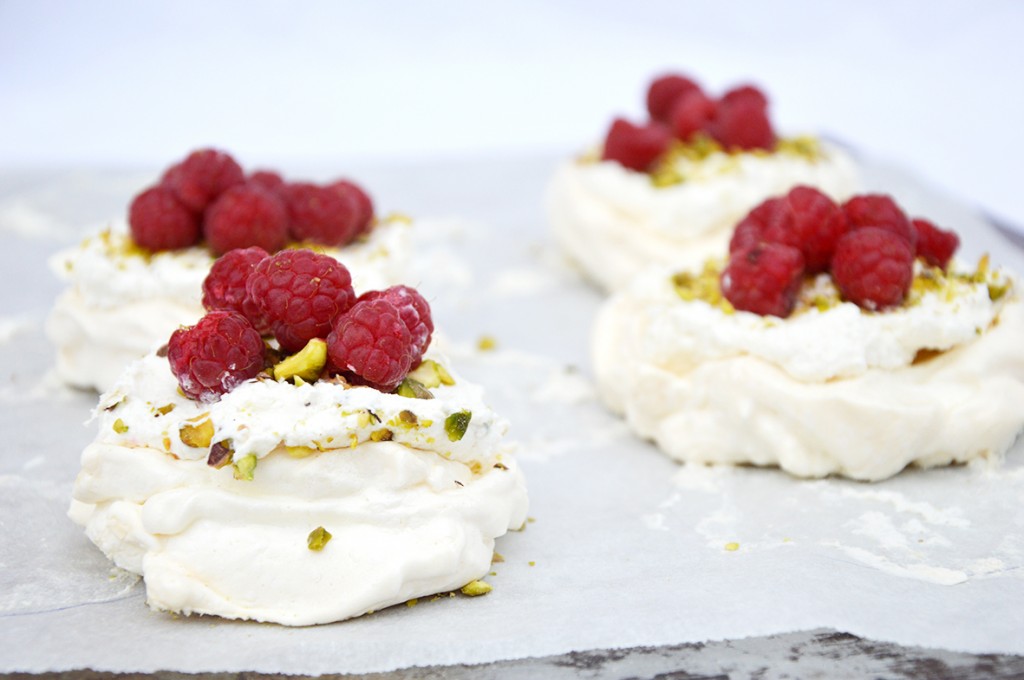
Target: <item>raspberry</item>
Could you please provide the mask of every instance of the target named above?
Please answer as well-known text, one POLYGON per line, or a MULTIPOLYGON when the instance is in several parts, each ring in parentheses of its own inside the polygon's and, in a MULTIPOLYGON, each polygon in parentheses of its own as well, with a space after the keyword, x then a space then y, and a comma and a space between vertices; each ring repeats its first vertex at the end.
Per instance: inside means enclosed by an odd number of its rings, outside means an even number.
POLYGON ((256 246, 232 250, 215 261, 203 283, 202 305, 208 311, 223 310, 236 312, 244 316, 260 334, 268 334, 270 330, 269 321, 252 299, 247 295, 246 283, 256 264, 269 256, 266 250, 256 246))
POLYGON ((313 338, 326 338, 336 318, 351 307, 355 300, 350 274, 345 266, 333 258, 307 250, 285 250, 263 260, 256 265, 246 284, 247 294, 268 318, 274 335, 285 352, 292 353, 299 351, 313 338))
POLYGON ((762 90, 755 86, 751 85, 743 85, 732 88, 721 96, 721 104, 729 106, 745 102, 757 105, 763 108, 767 109, 768 103, 768 99, 762 90))
POLYGON ((912 282, 914 253, 905 240, 891 231, 877 227, 862 227, 846 234, 838 242, 831 266, 833 278, 843 297, 865 309, 878 310, 897 305, 902 302, 912 282))
POLYGON ((413 288, 399 284, 382 291, 370 291, 358 297, 358 302, 384 299, 393 304, 399 311, 400 316, 410 333, 415 352, 413 367, 418 366, 422 355, 429 345, 432 333, 434 328, 429 304, 423 296, 413 288))
POLYGON ((916 244, 916 233, 908 218, 895 201, 889 195, 875 194, 865 194, 853 197, 843 204, 842 209, 848 222, 848 227, 850 231, 864 227, 876 227, 890 231, 904 239, 913 250, 916 244))
POLYGON ((212 149, 203 149, 192 152, 184 161, 168 170, 164 179, 175 192, 181 202, 194 211, 201 212, 222 193, 229 188, 244 181, 244 173, 236 161, 229 154, 212 149))
POLYGON ((778 202, 764 225, 762 238, 767 241, 786 244, 801 250, 805 260, 805 267, 808 273, 816 273, 828 270, 838 240, 846 231, 846 221, 841 210, 827 195, 811 187, 797 186, 778 202))
POLYGON ((284 200, 284 195, 285 183, 281 175, 274 171, 260 170, 250 174, 246 180, 247 184, 258 186, 279 196, 284 200))
POLYGON ((700 87, 693 80, 677 74, 667 74, 654 80, 649 87, 646 98, 648 111, 652 120, 668 123, 673 107, 680 98, 692 92, 701 92, 700 87))
POLYGON ((386 298, 358 301, 349 311, 338 319, 327 339, 329 360, 333 366, 382 391, 392 392, 411 369, 416 353, 413 340, 399 309, 386 298))
POLYGON ((716 103, 697 89, 677 99, 672 109, 669 121, 676 138, 687 142, 697 133, 706 129, 715 116, 716 108, 716 103))
POLYGON ((662 154, 667 150, 672 138, 671 133, 667 127, 659 123, 651 123, 644 126, 638 126, 618 117, 613 122, 605 141, 602 159, 615 161, 627 168, 638 171, 644 171, 662 154))
POLYGON ((171 250, 188 247, 198 243, 200 236, 200 225, 197 215, 190 210, 179 201, 173 191, 163 186, 155 186, 144 191, 134 198, 129 208, 129 222, 131 235, 136 244, 151 251, 171 250))
POLYGON ((169 341, 167 354, 171 369, 184 393, 194 399, 204 402, 212 402, 241 383, 254 377, 262 371, 264 364, 264 345, 261 336, 244 317, 232 311, 214 311, 208 313, 193 326, 176 330, 169 341))
POLYGON ((801 284, 804 271, 804 257, 798 249, 779 243, 759 243, 752 248, 734 253, 720 278, 720 285, 722 293, 735 309, 763 315, 772 315, 784 318, 791 313, 801 284))
POLYGON ((910 221, 917 235, 916 246, 916 254, 931 265, 945 269, 959 245, 959 238, 954 232, 941 229, 925 219, 917 218, 910 221))
POLYGON ((759 149, 771 150, 775 142, 775 135, 768 117, 766 100, 753 94, 735 94, 730 98, 728 94, 719 101, 714 118, 707 128, 712 137, 726 148, 735 148, 744 150, 759 149))
POLYGON ((330 188, 309 183, 294 183, 286 186, 286 193, 291 235, 295 240, 307 241, 330 246, 342 246, 350 242, 358 233, 359 207, 355 198, 330 188))
POLYGON ((209 246, 218 255, 234 249, 255 246, 274 253, 287 243, 288 217, 283 202, 274 194, 258 186, 243 184, 227 189, 209 207, 205 214, 204 233, 209 246))
POLYGON ((354 199, 358 209, 356 223, 356 236, 369 231, 374 214, 374 208, 372 200, 366 192, 359 186, 353 182, 346 180, 340 180, 329 185, 329 188, 334 190, 345 196, 349 196, 354 199))
POLYGON ((785 210, 783 197, 776 197, 764 201, 753 209, 736 227, 730 241, 729 248, 730 255, 739 251, 746 250, 766 240, 764 233, 770 223, 778 219, 777 215, 785 210))

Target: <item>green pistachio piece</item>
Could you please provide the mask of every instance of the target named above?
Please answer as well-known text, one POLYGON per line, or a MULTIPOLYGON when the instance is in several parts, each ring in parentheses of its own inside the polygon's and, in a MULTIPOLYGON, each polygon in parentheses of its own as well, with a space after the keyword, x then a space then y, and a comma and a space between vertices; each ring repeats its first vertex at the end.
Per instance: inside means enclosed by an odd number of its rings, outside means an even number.
POLYGON ((295 378, 297 382, 301 381, 310 382, 315 381, 320 375, 326 363, 327 355, 327 346, 325 340, 318 338, 312 338, 302 350, 282 360, 273 367, 273 374, 276 380, 283 381, 295 378))
POLYGON ((193 448, 205 448, 209 447, 214 435, 214 427, 212 421, 209 419, 208 414, 204 414, 202 421, 196 424, 190 423, 183 424, 179 429, 179 437, 184 444, 193 448))
POLYGON ((471 411, 462 411, 450 414, 445 421, 445 430, 450 441, 458 441, 462 439, 468 428, 472 415, 471 411))
POLYGON ((428 399, 432 399, 433 395, 423 384, 416 380, 407 376, 400 384, 396 390, 396 394, 407 398, 428 399))
POLYGON ((233 454, 233 450, 229 439, 224 441, 215 443, 211 446, 208 457, 207 464, 212 467, 219 469, 227 465, 232 462, 233 454))
POLYGON ((427 388, 435 388, 442 384, 447 385, 454 385, 455 381, 444 367, 431 359, 424 359, 417 368, 409 373, 407 378, 417 381, 427 388))
POLYGON ((128 426, 124 423, 122 419, 118 418, 113 424, 113 429, 116 433, 120 434, 124 434, 129 430, 128 426))
POLYGON ((252 481, 254 477, 253 474, 257 464, 257 459, 255 454, 248 454, 232 464, 234 468, 234 478, 241 481, 252 481))
POLYGON ((332 534, 323 527, 319 526, 308 534, 307 542, 308 548, 313 551, 321 551, 332 538, 332 534))
POLYGON ((484 595, 492 591, 492 586, 487 582, 480 580, 475 580, 468 583, 464 586, 461 589, 462 594, 473 597, 484 595))

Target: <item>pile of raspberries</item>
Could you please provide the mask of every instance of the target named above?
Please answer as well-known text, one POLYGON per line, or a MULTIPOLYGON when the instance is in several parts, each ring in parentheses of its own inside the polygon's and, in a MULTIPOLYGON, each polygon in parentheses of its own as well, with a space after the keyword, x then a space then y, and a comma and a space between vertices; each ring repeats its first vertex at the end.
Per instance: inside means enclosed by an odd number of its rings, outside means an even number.
POLYGON ((717 100, 708 96, 696 82, 680 74, 668 74, 654 80, 649 87, 646 99, 650 120, 640 126, 621 118, 614 119, 605 141, 602 159, 615 161, 632 170, 647 171, 668 148, 674 138, 686 142, 693 141, 698 134, 706 135, 726 149, 751 150, 755 149, 772 150, 776 137, 767 113, 768 101, 762 90, 750 85, 739 86, 729 90, 717 100))
POLYGON ((931 266, 945 268, 959 245, 958 236, 921 218, 910 219, 890 196, 875 194, 858 195, 839 205, 815 188, 799 185, 784 196, 768 199, 752 210, 736 227, 729 245, 729 261, 720 278, 721 293, 737 310, 786 318, 792 311, 805 274, 829 272, 843 299, 873 312, 902 304, 912 282, 914 258, 918 257, 931 266))
POLYGON ((344 246, 370 229, 374 212, 372 201, 362 188, 346 179, 323 185, 301 182, 285 182, 278 173, 264 170, 245 175, 241 167, 229 154, 213 149, 202 149, 193 152, 167 170, 157 185, 144 190, 133 199, 128 213, 131 236, 137 245, 154 252, 190 247, 204 240, 216 256, 234 249, 256 246, 272 253, 281 249, 290 241, 307 241, 327 246, 344 246))
POLYGON ((327 375, 341 375, 351 384, 365 385, 391 393, 412 369, 419 365, 434 330, 429 303, 413 288, 398 285, 382 291, 369 291, 356 298, 348 269, 334 258, 308 250, 290 249, 271 255, 259 247, 231 250, 215 262, 203 285, 203 304, 208 313, 193 326, 176 330, 168 343, 167 354, 172 371, 187 397, 210 403, 243 382, 256 377, 265 369, 269 358, 264 336, 273 336, 285 354, 296 353, 317 337, 327 341, 327 375))

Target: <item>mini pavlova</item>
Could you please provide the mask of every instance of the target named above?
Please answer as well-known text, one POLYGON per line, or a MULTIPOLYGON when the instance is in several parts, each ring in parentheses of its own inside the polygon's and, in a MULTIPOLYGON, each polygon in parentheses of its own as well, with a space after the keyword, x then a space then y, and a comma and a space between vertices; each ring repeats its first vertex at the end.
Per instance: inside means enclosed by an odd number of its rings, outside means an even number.
POLYGON ((343 262, 351 273, 356 290, 370 290, 398 283, 407 275, 411 250, 411 220, 400 215, 376 218, 372 200, 362 188, 347 179, 323 185, 302 182, 286 182, 275 172, 263 170, 247 174, 229 154, 212 149, 201 149, 168 168, 159 183, 139 193, 131 202, 127 221, 119 221, 50 259, 54 273, 69 284, 56 302, 47 323, 47 334, 57 349, 56 370, 60 379, 72 386, 106 391, 124 366, 160 345, 177 326, 194 323, 203 314, 201 285, 216 257, 232 249, 258 246, 269 252, 308 243, 343 262))
POLYGON ((717 98, 710 97, 695 81, 674 73, 653 80, 647 92, 648 121, 640 125, 616 117, 599 149, 561 164, 549 186, 547 204, 549 220, 559 245, 590 279, 609 292, 623 288, 634 275, 649 265, 698 266, 707 258, 718 254, 726 246, 734 223, 760 202, 798 185, 813 185, 839 201, 859 191, 858 171, 852 159, 841 148, 813 136, 778 137, 768 115, 768 99, 760 89, 747 85, 733 88, 717 98))
POLYGON ((466 382, 429 348, 433 326, 427 301, 414 289, 401 285, 355 297, 347 269, 333 258, 306 250, 284 250, 270 257, 254 248, 231 251, 216 262, 205 283, 208 313, 193 326, 174 331, 166 347, 131 364, 95 411, 100 433, 84 452, 69 514, 118 566, 144 576, 149 606, 160 610, 302 625, 339 621, 429 594, 463 589, 466 594, 484 594, 496 538, 523 525, 528 505, 524 481, 505 439, 507 424, 484 403, 481 388, 466 382))
POLYGON ((922 219, 909 220, 892 198, 881 195, 859 195, 839 206, 811 187, 798 187, 757 207, 736 227, 727 259, 713 259, 696 269, 659 268, 641 276, 604 304, 593 329, 593 359, 601 396, 640 435, 651 440, 672 457, 684 462, 776 465, 797 476, 818 477, 833 474, 869 481, 885 479, 909 466, 932 467, 1003 455, 1024 426, 1024 310, 1017 278, 990 266, 986 255, 976 266, 954 259, 959 237, 922 219))

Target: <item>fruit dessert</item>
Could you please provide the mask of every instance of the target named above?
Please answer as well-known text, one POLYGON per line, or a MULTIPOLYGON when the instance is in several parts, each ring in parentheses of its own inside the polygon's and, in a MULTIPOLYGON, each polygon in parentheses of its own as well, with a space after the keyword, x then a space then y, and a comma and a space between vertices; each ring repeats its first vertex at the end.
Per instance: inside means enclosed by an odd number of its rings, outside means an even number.
POLYGON ((593 328, 593 359, 600 393, 611 410, 624 415, 630 427, 674 458, 684 462, 774 465, 803 478, 836 474, 868 482, 888 478, 910 465, 929 467, 1003 456, 1024 425, 1024 310, 1016 277, 990 266, 987 255, 974 267, 954 257, 959 237, 924 219, 911 219, 886 195, 857 195, 840 206, 816 189, 801 186, 759 205, 736 226, 726 259, 711 259, 696 269, 659 268, 643 274, 605 303, 593 328))
POLYGON ((250 250, 229 252, 206 281, 210 311, 193 326, 175 330, 165 347, 131 364, 95 410, 100 434, 84 451, 69 514, 118 566, 144 576, 149 606, 157 610, 304 625, 341 620, 429 594, 458 590, 475 596, 491 589, 482 578, 491 568, 495 538, 523 525, 528 502, 524 482, 505 438, 507 425, 483 402, 481 389, 463 380, 429 346, 433 328, 429 305, 417 291, 402 285, 355 295, 347 269, 334 259, 304 249, 255 258, 250 250))
POLYGON ((126 223, 118 223, 86 239, 80 246, 57 254, 50 263, 55 273, 69 284, 56 303, 47 323, 47 334, 57 348, 56 374, 69 385, 105 391, 126 364, 150 351, 180 325, 193 323, 202 315, 201 284, 216 257, 233 249, 257 246, 271 253, 300 243, 309 244, 343 261, 352 273, 357 291, 397 284, 408 272, 411 232, 409 220, 400 216, 375 218, 372 200, 357 184, 343 180, 325 185, 285 181, 276 172, 262 171, 247 174, 230 155, 210 148, 196 151, 167 170, 157 185, 140 192, 131 202, 126 223))
POLYGON ((548 189, 548 215, 555 235, 564 251, 594 283, 611 292, 624 286, 634 274, 651 264, 698 265, 721 251, 737 221, 760 202, 800 184, 815 186, 836 199, 844 199, 860 189, 855 164, 841 148, 813 136, 779 137, 768 115, 768 99, 762 91, 751 85, 736 87, 714 99, 694 81, 673 73, 653 80, 646 95, 649 120, 639 125, 619 117, 614 119, 600 148, 560 165, 548 189))

